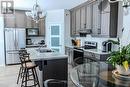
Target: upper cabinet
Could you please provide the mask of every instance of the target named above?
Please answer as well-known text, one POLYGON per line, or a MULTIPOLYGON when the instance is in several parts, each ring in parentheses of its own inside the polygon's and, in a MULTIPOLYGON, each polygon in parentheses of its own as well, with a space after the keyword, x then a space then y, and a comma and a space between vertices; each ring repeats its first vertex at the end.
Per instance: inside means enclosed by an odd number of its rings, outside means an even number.
POLYGON ((74 36, 76 33, 76 28, 75 24, 76 26, 75 22, 76 23, 75 19, 76 21, 75 16, 75 10, 71 10, 73 11, 70 11, 70 15, 71 13, 70 18, 71 22, 70 23, 71 27, 70 25, 71 29, 71 36, 74 36))
POLYGON ((81 23, 80 27, 81 25, 80 29, 82 29, 86 28, 86 7, 84 6, 80 8, 81 21, 80 21, 81 23))
POLYGON ((100 27, 101 23, 101 17, 100 19, 101 16, 100 11, 98 7, 99 6, 99 2, 97 1, 95 2, 93 2, 92 5, 92 23, 91 21, 92 25, 91 23, 92 31, 92 35, 97 35, 101 34, 101 25, 100 27))
POLYGON ((75 30, 76 34, 75 32, 76 36, 78 34, 81 27, 81 10, 80 9, 76 9, 75 14, 75 18, 76 24, 75 22, 76 26, 76 32, 75 30))
POLYGON ((45 35, 45 18, 41 18, 39 21, 39 26, 38 24, 39 29, 40 33, 39 31, 39 35, 45 35))
POLYGON ((113 3, 111 4, 107 1, 109 0, 98 0, 92 1, 90 0, 78 6, 73 8, 70 10, 71 24, 71 36, 76 36, 74 35, 78 36, 77 35, 79 36, 79 31, 90 31, 89 33, 93 36, 97 37, 101 36, 108 37, 116 37, 117 35, 118 18, 118 3, 113 3))
POLYGON ((39 28, 39 35, 45 35, 45 18, 41 18, 37 24, 30 16, 26 16, 25 12, 27 11, 25 10, 15 10, 15 13, 13 14, 5 14, 4 17, 4 27, 7 28, 39 28))
POLYGON ((15 18, 16 16, 15 22, 16 20, 15 24, 16 22, 16 27, 19 28, 25 28, 26 26, 26 21, 25 16, 26 18, 25 11, 17 10, 15 12, 15 18))
POLYGON ((100 16, 100 12, 95 10, 99 9, 98 8, 98 2, 96 1, 93 2, 89 1, 85 3, 83 3, 83 4, 76 7, 70 10, 71 12, 70 11, 71 17, 71 32, 72 36, 75 35, 79 35, 79 32, 82 31, 86 31, 88 30, 94 33, 95 35, 99 29, 100 26, 99 19, 101 19, 96 17, 100 16))
POLYGON ((4 27, 7 28, 18 28, 16 27, 21 28, 25 28, 26 26, 26 20, 25 11, 21 10, 15 10, 15 13, 13 14, 5 14, 4 17, 4 27))
POLYGON ((39 34, 40 36, 44 36, 45 34, 45 18, 41 18, 38 22, 37 24, 31 17, 27 16, 26 17, 26 28, 39 28, 39 34))
POLYGON ((86 6, 86 29, 92 29, 92 4, 90 4, 86 6))
POLYGON ((110 3, 112 4, 108 4, 107 9, 106 7, 103 11, 102 9, 101 16, 101 35, 109 37, 117 37, 118 25, 118 17, 119 13, 118 15, 118 9, 119 3, 110 3))

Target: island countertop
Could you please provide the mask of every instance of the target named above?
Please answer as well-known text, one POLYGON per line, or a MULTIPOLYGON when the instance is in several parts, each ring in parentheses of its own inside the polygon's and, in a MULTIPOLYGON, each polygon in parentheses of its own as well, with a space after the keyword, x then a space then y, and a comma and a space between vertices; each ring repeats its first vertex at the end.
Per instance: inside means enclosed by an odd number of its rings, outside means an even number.
MULTIPOLYGON (((38 48, 26 48, 28 53, 30 53, 30 59, 34 61, 44 60, 48 60, 59 59, 68 58, 68 56, 64 54, 56 52, 47 52, 41 53, 36 50, 38 48)), ((47 49, 46 47, 45 49, 47 49)))

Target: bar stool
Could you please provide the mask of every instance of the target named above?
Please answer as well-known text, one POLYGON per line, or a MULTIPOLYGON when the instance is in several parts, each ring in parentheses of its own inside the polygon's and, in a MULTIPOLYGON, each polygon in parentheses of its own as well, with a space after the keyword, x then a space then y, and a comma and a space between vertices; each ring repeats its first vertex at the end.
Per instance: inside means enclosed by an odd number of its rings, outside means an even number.
POLYGON ((40 87, 40 86, 37 74, 36 69, 37 65, 31 62, 26 62, 26 57, 22 56, 20 56, 21 63, 24 70, 22 80, 21 87, 31 87, 35 86, 36 87, 38 84, 38 87, 40 87), (32 84, 33 81, 33 86, 32 84))
MULTIPOLYGON (((25 49, 21 49, 20 51, 19 49, 19 57, 22 56, 26 57, 25 62, 31 62, 30 57, 29 59, 29 55, 25 49)), ((24 67, 21 65, 23 64, 21 64, 18 75, 17 80, 17 85, 19 82, 20 76, 22 78, 23 71, 24 67)))

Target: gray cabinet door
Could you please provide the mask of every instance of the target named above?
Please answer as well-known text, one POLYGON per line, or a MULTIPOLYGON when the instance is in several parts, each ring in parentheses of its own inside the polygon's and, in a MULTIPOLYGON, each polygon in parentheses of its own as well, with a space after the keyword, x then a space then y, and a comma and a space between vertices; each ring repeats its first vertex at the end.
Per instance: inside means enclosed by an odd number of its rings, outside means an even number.
POLYGON ((45 35, 45 19, 43 18, 39 20, 39 32, 40 30, 39 35, 45 35))
POLYGON ((101 17, 100 19, 101 15, 100 17, 100 12, 98 8, 99 3, 98 2, 94 2, 93 5, 93 11, 92 9, 93 13, 92 11, 93 15, 92 17, 94 17, 92 19, 93 23, 92 24, 93 28, 92 29, 92 33, 95 35, 101 34, 100 24, 101 22, 100 21, 101 17))
POLYGON ((76 31, 76 30, 75 17, 75 10, 73 10, 69 13, 71 14, 70 19, 71 17, 71 36, 75 35, 76 31))
POLYGON ((101 24, 101 35, 104 36, 109 37, 109 27, 110 17, 110 13, 109 12, 107 13, 102 13, 101 16, 102 17, 101 20, 102 21, 101 24))
POLYGON ((32 28, 32 18, 28 16, 26 16, 26 27, 28 28, 32 28))
POLYGON ((81 18, 80 9, 76 9, 76 21, 75 19, 76 23, 76 35, 80 34, 79 33, 80 28, 81 30, 81 18))
POLYGON ((32 28, 38 28, 38 23, 35 22, 37 21, 31 20, 32 26, 32 28))
POLYGON ((92 29, 92 5, 90 4, 86 6, 86 29, 92 29))
POLYGON ((26 26, 26 22, 25 17, 26 19, 25 11, 17 10, 16 12, 15 10, 16 23, 16 27, 19 28, 25 28, 26 26))
POLYGON ((117 33, 118 23, 118 3, 113 3, 111 4, 110 5, 110 23, 109 36, 112 37, 117 37, 117 33))
POLYGON ((15 12, 16 13, 12 14, 7 15, 9 14, 5 15, 4 16, 4 20, 5 28, 25 28, 26 26, 26 19, 25 21, 26 17, 25 19, 26 15, 25 17, 25 11, 21 10, 15 10, 15 12))
POLYGON ((82 30, 86 28, 86 7, 84 6, 80 8, 81 12, 81 28, 82 30))
POLYGON ((7 15, 9 14, 5 15, 4 16, 4 27, 7 28, 15 28, 15 15, 13 14, 7 15))

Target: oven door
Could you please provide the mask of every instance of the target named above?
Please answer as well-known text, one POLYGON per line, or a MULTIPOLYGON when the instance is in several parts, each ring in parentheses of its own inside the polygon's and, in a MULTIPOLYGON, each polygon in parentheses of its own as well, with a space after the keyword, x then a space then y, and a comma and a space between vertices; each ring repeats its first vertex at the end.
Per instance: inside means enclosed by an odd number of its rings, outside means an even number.
POLYGON ((73 66, 75 66, 79 64, 82 64, 84 59, 84 53, 83 49, 78 49, 74 48, 73 53, 73 66))

